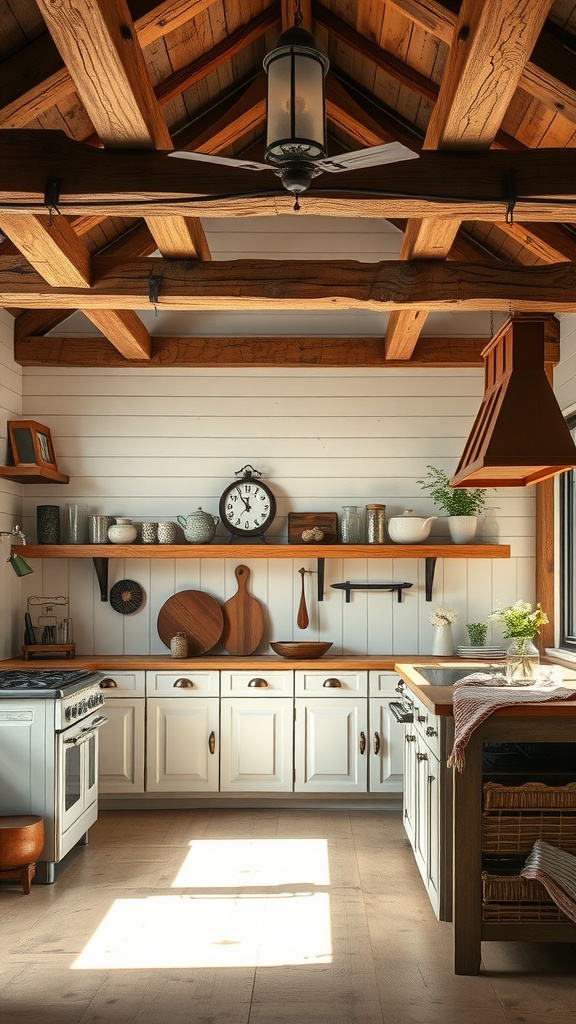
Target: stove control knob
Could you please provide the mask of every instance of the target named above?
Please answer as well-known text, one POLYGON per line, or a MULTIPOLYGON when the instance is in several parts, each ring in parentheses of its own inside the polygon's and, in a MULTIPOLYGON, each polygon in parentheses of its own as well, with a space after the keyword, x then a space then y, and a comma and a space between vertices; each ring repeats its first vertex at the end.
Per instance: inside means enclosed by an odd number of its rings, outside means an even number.
POLYGON ((69 721, 72 717, 72 709, 71 707, 67 707, 65 711, 65 719, 69 721))
POLYGON ((68 710, 70 713, 70 717, 72 718, 76 718, 78 713, 78 710, 76 705, 72 705, 68 710))

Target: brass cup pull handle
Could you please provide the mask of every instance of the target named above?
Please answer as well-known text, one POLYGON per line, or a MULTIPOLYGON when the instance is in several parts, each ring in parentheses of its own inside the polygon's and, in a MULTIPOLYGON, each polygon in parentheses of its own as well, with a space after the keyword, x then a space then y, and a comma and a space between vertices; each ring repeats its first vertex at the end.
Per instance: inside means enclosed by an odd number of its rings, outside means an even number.
POLYGON ((323 682, 323 687, 328 688, 341 688, 342 684, 340 680, 334 677, 329 677, 323 682))
POLYGON ((208 746, 210 754, 214 754, 215 752, 216 740, 214 731, 212 731, 209 736, 208 741, 208 746))
POLYGON ((415 742, 416 738, 417 737, 413 734, 407 734, 405 735, 405 739, 406 743, 415 742))
POLYGON ((417 755, 417 760, 420 762, 429 760, 428 759, 428 755, 425 753, 418 752, 417 755))
POLYGON ((375 755, 379 754, 381 744, 380 735, 376 730, 374 734, 373 747, 374 753, 375 755))
POLYGON ((118 688, 118 683, 110 677, 108 677, 102 680, 101 680, 99 685, 101 689, 108 688, 118 688))
POLYGON ((364 754, 366 750, 366 737, 365 733, 361 731, 360 734, 359 744, 359 748, 360 754, 364 754))
POLYGON ((433 726, 428 726, 426 729, 426 735, 430 737, 437 736, 437 730, 432 727, 433 726))
POLYGON ((248 688, 267 688, 269 684, 266 680, 260 677, 255 677, 248 682, 248 688))
POLYGON ((180 677, 173 683, 173 688, 193 688, 194 686, 193 681, 185 677, 180 677))

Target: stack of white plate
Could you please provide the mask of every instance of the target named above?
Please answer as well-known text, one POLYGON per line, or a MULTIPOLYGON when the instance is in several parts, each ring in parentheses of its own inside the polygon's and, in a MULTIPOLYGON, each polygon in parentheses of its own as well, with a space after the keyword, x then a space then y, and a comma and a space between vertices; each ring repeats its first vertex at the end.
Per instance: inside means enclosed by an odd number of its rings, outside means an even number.
POLYGON ((459 657, 471 660, 499 660, 504 658, 506 653, 505 649, 499 646, 489 646, 458 646, 455 651, 459 657))

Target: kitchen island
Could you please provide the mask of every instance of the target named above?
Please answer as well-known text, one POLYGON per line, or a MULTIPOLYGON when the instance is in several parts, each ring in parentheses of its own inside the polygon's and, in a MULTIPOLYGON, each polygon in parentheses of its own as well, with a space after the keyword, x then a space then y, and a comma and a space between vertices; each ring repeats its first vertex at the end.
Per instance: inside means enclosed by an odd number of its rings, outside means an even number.
MULTIPOLYGON (((453 799, 453 907, 454 969, 456 974, 475 975, 480 971, 481 941, 576 942, 576 923, 542 921, 490 922, 483 920, 482 903, 482 818, 483 796, 483 750, 485 744, 493 743, 555 743, 576 744, 576 700, 543 703, 496 710, 475 729, 466 748, 466 765, 462 772, 452 771, 453 799)), ((413 694, 433 715, 453 717, 453 686, 433 684, 419 670, 424 665, 413 660, 409 663, 396 662, 395 669, 413 694)), ((563 666, 563 685, 572 690, 576 682, 576 671, 563 666)), ((463 673, 482 668, 447 660, 441 665, 458 669, 463 673)), ((428 664, 438 669, 440 663, 429 660, 428 664)))

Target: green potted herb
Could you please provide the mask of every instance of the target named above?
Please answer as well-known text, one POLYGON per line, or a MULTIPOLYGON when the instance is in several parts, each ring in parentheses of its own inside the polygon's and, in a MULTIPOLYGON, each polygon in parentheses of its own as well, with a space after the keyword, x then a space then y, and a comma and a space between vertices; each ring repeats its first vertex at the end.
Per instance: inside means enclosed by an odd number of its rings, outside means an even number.
POLYGON ((427 491, 437 507, 447 513, 449 530, 452 540, 456 543, 470 543, 474 538, 476 531, 478 514, 484 509, 486 498, 486 490, 481 488, 455 488, 451 486, 449 476, 441 469, 428 465, 426 478, 417 481, 423 490, 427 491))
POLYGON ((466 627, 471 646, 483 647, 485 645, 487 634, 487 624, 484 622, 475 622, 473 623, 468 623, 466 627))

